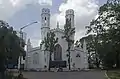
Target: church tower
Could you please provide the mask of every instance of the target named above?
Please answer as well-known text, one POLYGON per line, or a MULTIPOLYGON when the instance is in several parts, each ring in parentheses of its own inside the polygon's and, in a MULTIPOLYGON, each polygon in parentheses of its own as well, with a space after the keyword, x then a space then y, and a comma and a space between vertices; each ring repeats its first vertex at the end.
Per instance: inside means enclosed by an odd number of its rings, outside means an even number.
POLYGON ((30 51, 31 51, 32 47, 30 40, 31 39, 28 39, 27 44, 27 52, 30 51))
POLYGON ((44 39, 49 31, 50 31, 50 10, 48 8, 44 8, 42 9, 41 18, 41 37, 43 41, 44 39))
MULTIPOLYGON (((74 10, 73 9, 70 9, 66 10, 66 16, 65 17, 67 21, 67 19, 71 21, 70 24, 71 22, 71 27, 74 28, 75 28, 74 23, 74 10)), ((75 32, 72 36, 71 34, 71 39, 74 40, 75 32)), ((74 47, 74 42, 71 48, 71 51, 74 47)))
POLYGON ((71 20, 71 27, 74 28, 74 10, 72 9, 68 9, 67 11, 66 9, 66 14, 65 18, 69 20, 71 20))
MULTIPOLYGON (((42 9, 41 18, 41 40, 45 40, 44 39, 47 35, 48 32, 49 34, 50 30, 50 9, 46 8, 44 8, 42 9)), ((45 50, 45 48, 43 44, 41 48, 43 53, 42 52, 43 56, 43 61, 42 59, 43 63, 42 64, 44 68, 48 68, 49 66, 49 53, 47 51, 43 51, 45 50)))

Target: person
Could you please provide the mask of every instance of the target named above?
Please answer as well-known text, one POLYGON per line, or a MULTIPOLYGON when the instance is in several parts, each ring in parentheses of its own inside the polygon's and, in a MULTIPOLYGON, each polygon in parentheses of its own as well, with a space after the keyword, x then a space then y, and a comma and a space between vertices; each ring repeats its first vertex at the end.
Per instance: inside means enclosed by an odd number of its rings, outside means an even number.
POLYGON ((62 72, 63 71, 62 67, 59 67, 59 71, 62 72))
POLYGON ((21 72, 18 76, 18 79, 23 79, 23 74, 21 72))
POLYGON ((57 68, 55 66, 55 71, 53 72, 57 72, 57 68))

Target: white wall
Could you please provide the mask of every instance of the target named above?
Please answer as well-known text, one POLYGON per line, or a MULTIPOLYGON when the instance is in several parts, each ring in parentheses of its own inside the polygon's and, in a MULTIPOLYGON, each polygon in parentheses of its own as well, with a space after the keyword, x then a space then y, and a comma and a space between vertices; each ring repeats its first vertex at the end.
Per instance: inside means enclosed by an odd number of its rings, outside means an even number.
POLYGON ((84 64, 84 52, 83 51, 79 49, 75 49, 74 51, 70 51, 72 52, 71 55, 72 60, 71 64, 71 68, 73 68, 73 63, 75 63, 75 68, 78 68, 83 69, 85 65, 84 64), (81 57, 76 57, 77 55, 78 53, 80 56, 81 57))
POLYGON ((62 48, 62 60, 66 60, 67 58, 66 57, 67 51, 66 51, 68 48, 66 40, 61 37, 65 35, 64 34, 60 32, 55 32, 56 36, 58 39, 58 44, 60 44, 62 48))
POLYGON ((46 65, 48 69, 49 65, 49 55, 50 55, 49 51, 41 51, 44 52, 44 56, 43 65, 45 66, 46 65))
POLYGON ((27 69, 39 69, 44 68, 44 53, 38 48, 34 48, 30 51, 26 53, 28 53, 28 56, 26 56, 27 58, 25 59, 29 59, 27 61, 27 69), (38 55, 36 59, 38 59, 38 63, 37 64, 33 63, 34 59, 35 59, 34 54, 37 53, 38 55))

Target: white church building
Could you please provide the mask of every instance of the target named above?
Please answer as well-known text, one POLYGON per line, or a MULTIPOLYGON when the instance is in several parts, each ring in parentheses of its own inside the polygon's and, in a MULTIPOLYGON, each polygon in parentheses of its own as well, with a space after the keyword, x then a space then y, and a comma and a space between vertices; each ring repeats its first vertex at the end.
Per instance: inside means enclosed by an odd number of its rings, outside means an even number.
MULTIPOLYGON (((52 61, 61 61, 65 62, 66 67, 63 68, 69 69, 68 68, 68 55, 67 57, 68 53, 67 50, 68 46, 67 45, 67 41, 61 37, 64 36, 64 29, 62 29, 59 27, 59 23, 56 24, 56 28, 55 29, 51 29, 50 26, 50 9, 46 8, 44 8, 42 9, 41 18, 41 37, 43 41, 47 34, 47 33, 51 31, 55 33, 56 37, 58 38, 58 42, 55 47, 55 51, 52 54, 52 61)), ((44 48, 40 49, 40 46, 33 48, 31 44, 30 39, 29 39, 27 43, 27 49, 25 63, 25 69, 30 70, 41 70, 48 69, 49 65, 49 54, 50 56, 49 52, 44 50, 44 48)), ((81 48, 81 45, 79 48, 74 46, 74 43, 71 48, 71 52, 70 63, 71 69, 86 69, 88 68, 88 64, 87 55, 86 44, 84 40, 83 48, 81 48)), ((66 15, 65 18, 67 19, 71 19, 71 27, 74 28, 75 28, 74 21, 74 10, 70 9, 66 11, 66 15)), ((72 38, 74 40, 75 33, 74 35, 73 33, 72 38)))

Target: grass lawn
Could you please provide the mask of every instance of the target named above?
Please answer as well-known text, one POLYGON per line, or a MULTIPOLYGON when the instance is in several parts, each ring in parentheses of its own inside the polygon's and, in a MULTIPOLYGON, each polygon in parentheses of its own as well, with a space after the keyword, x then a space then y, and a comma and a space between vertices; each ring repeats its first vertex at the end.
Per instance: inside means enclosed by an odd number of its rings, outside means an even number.
POLYGON ((113 71, 107 71, 107 74, 110 79, 120 79, 120 70, 117 70, 113 71))

